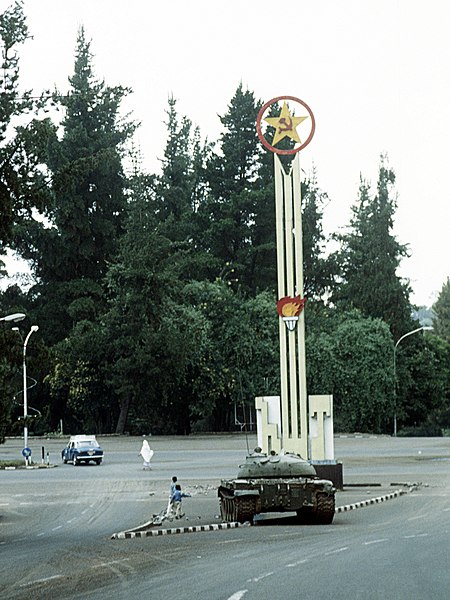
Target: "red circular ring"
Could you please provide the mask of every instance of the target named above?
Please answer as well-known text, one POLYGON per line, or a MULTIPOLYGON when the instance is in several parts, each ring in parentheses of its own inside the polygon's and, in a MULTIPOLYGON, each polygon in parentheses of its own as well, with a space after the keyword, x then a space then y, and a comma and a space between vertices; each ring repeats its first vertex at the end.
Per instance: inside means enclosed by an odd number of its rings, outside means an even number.
POLYGON ((264 104, 258 113, 256 124, 257 133, 259 138, 262 143, 269 151, 282 155, 289 155, 297 153, 309 144, 315 132, 315 120, 313 112, 307 104, 299 98, 292 96, 279 96, 270 100, 264 104), (284 150, 278 149, 268 143, 261 131, 261 123, 262 117, 266 110, 273 104, 281 100, 292 100, 304 106, 310 115, 312 122, 311 132, 305 142, 298 147, 290 150, 284 150))

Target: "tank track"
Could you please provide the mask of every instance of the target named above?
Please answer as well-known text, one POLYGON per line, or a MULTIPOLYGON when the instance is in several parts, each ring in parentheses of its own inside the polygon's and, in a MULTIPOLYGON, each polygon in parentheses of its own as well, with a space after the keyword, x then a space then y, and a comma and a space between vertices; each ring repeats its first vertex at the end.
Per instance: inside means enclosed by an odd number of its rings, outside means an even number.
POLYGON ((335 512, 335 496, 319 493, 317 497, 316 507, 305 507, 297 511, 297 523, 304 525, 322 525, 331 524, 333 520, 335 512))
POLYGON ((331 524, 333 520, 335 512, 335 498, 334 494, 332 495, 322 494, 318 494, 317 499, 317 507, 315 515, 315 522, 319 524, 331 524))
POLYGON ((243 523, 248 521, 252 522, 253 518, 256 513, 255 499, 251 497, 230 497, 220 496, 220 507, 221 517, 224 522, 238 522, 243 523))

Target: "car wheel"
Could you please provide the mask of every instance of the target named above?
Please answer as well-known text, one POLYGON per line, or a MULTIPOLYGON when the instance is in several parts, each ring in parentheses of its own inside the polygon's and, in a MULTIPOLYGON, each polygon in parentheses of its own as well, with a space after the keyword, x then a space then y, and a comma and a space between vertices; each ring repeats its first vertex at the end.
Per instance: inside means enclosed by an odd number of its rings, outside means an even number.
POLYGON ((76 457, 74 457, 73 460, 73 466, 77 466, 78 464, 76 460, 76 457))
POLYGON ((96 459, 95 462, 97 465, 100 465, 102 461, 100 460, 102 459, 96 459))

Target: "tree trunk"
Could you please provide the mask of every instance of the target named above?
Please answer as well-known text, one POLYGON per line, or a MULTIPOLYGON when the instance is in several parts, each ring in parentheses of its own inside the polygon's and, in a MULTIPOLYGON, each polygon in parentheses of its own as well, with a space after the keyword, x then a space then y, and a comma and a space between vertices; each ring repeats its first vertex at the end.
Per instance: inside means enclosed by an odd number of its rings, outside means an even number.
POLYGON ((115 434, 124 434, 128 416, 129 409, 131 402, 130 396, 126 396, 120 403, 120 412, 117 423, 115 434))

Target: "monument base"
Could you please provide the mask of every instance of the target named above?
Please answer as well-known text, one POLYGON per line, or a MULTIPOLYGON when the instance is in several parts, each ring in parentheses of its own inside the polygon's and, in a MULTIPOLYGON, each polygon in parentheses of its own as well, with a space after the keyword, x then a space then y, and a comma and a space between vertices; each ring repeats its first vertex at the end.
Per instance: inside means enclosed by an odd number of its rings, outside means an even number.
POLYGON ((339 462, 327 460, 321 461, 311 461, 311 463, 314 467, 319 478, 331 480, 337 489, 342 490, 344 486, 343 485, 343 464, 339 462))

